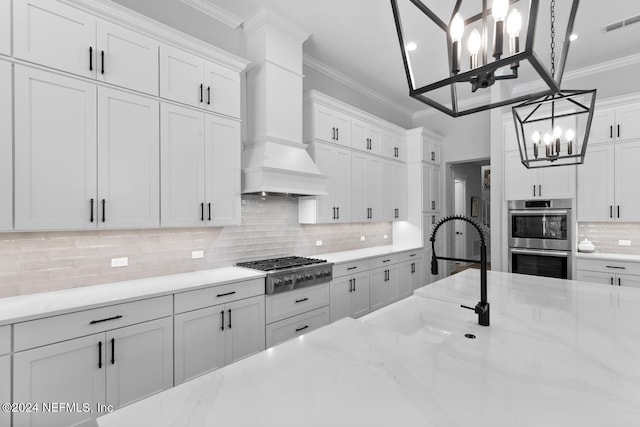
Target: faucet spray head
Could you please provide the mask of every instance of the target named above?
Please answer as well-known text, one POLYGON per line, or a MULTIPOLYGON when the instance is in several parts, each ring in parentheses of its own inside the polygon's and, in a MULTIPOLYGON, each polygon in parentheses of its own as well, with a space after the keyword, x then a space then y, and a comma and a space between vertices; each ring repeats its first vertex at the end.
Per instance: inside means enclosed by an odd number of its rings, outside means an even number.
POLYGON ((438 262, 436 258, 434 257, 432 257, 431 264, 431 274, 433 275, 437 275, 438 273, 438 262))

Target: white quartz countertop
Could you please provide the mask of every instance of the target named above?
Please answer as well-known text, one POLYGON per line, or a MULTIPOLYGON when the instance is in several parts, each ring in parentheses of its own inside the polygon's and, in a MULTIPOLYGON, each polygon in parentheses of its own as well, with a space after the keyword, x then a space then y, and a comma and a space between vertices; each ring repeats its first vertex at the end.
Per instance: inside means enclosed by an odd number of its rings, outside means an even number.
POLYGON ((587 259, 609 260, 613 261, 617 260, 619 261, 640 262, 640 255, 621 254, 592 252, 590 253, 577 251, 576 254, 576 258, 587 259))
POLYGON ((478 326, 476 314, 459 307, 459 303, 475 305, 479 295, 479 271, 471 269, 416 291, 415 295, 377 311, 360 320, 344 319, 97 419, 99 427, 123 427, 147 425, 157 427, 256 426, 394 426, 487 427, 522 426, 638 427, 640 419, 640 310, 640 290, 488 271, 488 293, 491 306, 491 327, 478 326), (465 338, 464 333, 474 334, 476 339, 465 338))
POLYGON ((19 322, 54 315, 130 301, 145 298, 171 294, 213 285, 218 285, 252 279, 266 277, 263 272, 236 267, 221 268, 120 282, 76 288, 45 292, 20 296, 0 298, 0 325, 19 322))
POLYGON ((312 257, 323 259, 336 264, 374 257, 377 256, 386 255, 391 253, 402 252, 413 250, 421 250, 422 247, 399 245, 386 245, 360 249, 329 253, 315 255, 312 257))

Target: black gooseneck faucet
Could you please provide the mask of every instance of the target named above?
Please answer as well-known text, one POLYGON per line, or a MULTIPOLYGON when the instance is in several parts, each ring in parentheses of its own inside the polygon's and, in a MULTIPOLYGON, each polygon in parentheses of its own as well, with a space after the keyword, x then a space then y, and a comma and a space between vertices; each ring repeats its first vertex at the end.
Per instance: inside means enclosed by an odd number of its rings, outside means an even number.
POLYGON ((478 323, 483 326, 490 326, 490 306, 487 300, 487 266, 486 243, 485 237, 483 232, 477 223, 471 219, 460 215, 455 215, 441 219, 434 227, 430 238, 432 249, 431 274, 438 274, 438 260, 445 260, 477 263, 477 260, 446 257, 438 257, 435 250, 435 241, 436 235, 439 229, 444 223, 455 220, 460 220, 470 223, 478 232, 481 240, 480 249, 481 253, 480 266, 481 281, 480 279, 481 293, 481 300, 477 303, 475 307, 471 307, 463 305, 461 307, 472 310, 478 315, 478 323))

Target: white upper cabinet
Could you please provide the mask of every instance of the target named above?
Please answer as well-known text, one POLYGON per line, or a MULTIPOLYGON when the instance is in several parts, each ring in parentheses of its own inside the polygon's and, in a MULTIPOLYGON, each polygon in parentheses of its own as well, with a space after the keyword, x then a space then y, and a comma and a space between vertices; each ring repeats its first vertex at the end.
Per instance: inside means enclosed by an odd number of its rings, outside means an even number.
MULTIPOLYGON (((601 108, 597 106, 594 111, 589 140, 589 144, 594 144, 606 142, 623 141, 640 138, 640 103, 632 103, 614 107, 609 107, 601 108)), ((582 121, 586 120, 585 114, 578 118, 582 121)))
POLYGON ((365 153, 352 152, 352 171, 351 175, 352 183, 352 221, 357 222, 378 221, 382 220, 382 202, 381 198, 382 168, 382 159, 365 153))
POLYGON ((0 55, 10 55, 11 51, 11 2, 7 0, 0 2, 0 55))
POLYGON ((590 221, 594 222, 609 221, 614 220, 614 185, 615 179, 614 172, 615 168, 614 157, 614 145, 589 145, 587 151, 584 163, 578 167, 577 204, 577 221, 590 221))
POLYGON ((329 142, 349 147, 352 145, 352 119, 347 115, 331 108, 317 104, 313 104, 313 106, 305 110, 305 121, 304 125, 305 141, 310 142, 314 140, 329 142))
POLYGON ((528 169, 522 164, 519 151, 511 151, 504 154, 504 169, 505 183, 504 188, 505 196, 505 200, 515 200, 539 198, 547 199, 562 198, 571 198, 575 197, 576 191, 576 166, 550 167, 546 168, 528 169))
POLYGON ((392 216, 393 220, 407 220, 408 216, 408 200, 407 177, 407 165, 400 163, 394 163, 393 168, 393 209, 392 216))
POLYGON ((114 228, 159 227, 159 179, 160 148, 159 143, 159 101, 104 87, 99 87, 98 92, 98 198, 98 228, 114 228))
POLYGON ((439 211, 442 210, 441 202, 440 181, 440 166, 424 163, 422 166, 423 170, 423 178, 422 182, 423 188, 423 212, 439 211))
POLYGON ((385 132, 382 135, 382 150, 381 154, 386 157, 402 161, 406 161, 407 157, 406 148, 406 139, 403 137, 385 132))
POLYGON ((353 118, 352 121, 352 131, 351 135, 352 141, 351 147, 356 149, 375 154, 382 154, 382 148, 381 131, 377 128, 361 120, 353 118))
POLYGON ((162 46, 160 50, 160 97, 234 117, 240 117, 240 82, 239 73, 213 63, 187 52, 167 46, 162 46))
POLYGON ((15 72, 15 230, 84 229, 95 228, 97 219, 96 200, 97 187, 96 142, 96 89, 95 84, 17 65, 15 72))
POLYGON ((50 0, 26 0, 14 2, 14 55, 18 58, 90 78, 94 78, 111 83, 147 93, 157 94, 158 83, 158 43, 151 39, 113 24, 102 21, 93 16, 72 7, 50 0))
POLYGON ((617 221, 640 221, 640 200, 638 188, 638 184, 640 181, 640 173, 638 165, 640 165, 640 142, 627 142, 617 144, 615 148, 615 209, 614 216, 617 221))
POLYGON ((11 230, 13 218, 13 149, 12 126, 13 122, 12 89, 11 79, 12 67, 10 63, 0 60, 0 230, 11 230))

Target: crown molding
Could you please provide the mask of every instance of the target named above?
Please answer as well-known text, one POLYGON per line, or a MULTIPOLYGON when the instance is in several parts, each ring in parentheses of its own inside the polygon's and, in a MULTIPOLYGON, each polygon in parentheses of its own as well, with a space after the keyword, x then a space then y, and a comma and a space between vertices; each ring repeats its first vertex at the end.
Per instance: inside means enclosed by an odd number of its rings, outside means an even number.
POLYGON ((412 111, 386 97, 365 85, 351 78, 331 67, 304 53, 303 58, 303 63, 313 69, 361 93, 378 102, 390 107, 396 111, 406 116, 411 119, 413 115, 412 111))
POLYGON ((234 29, 239 27, 242 23, 243 19, 214 4, 211 0, 179 0, 183 3, 213 18, 234 29))
POLYGON ((266 25, 270 25, 280 30, 299 42, 302 43, 309 38, 310 34, 302 30, 289 21, 283 18, 279 15, 275 13, 267 7, 263 7, 253 15, 245 20, 243 24, 243 27, 245 34, 250 34, 266 25))

